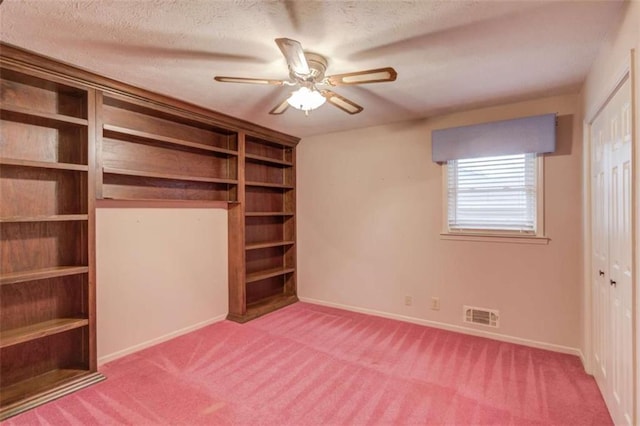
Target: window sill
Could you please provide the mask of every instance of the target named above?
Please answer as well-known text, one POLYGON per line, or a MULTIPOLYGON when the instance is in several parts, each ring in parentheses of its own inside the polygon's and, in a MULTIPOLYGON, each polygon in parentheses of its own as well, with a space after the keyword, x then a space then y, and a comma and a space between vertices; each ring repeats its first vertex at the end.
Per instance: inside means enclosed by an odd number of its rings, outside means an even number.
POLYGON ((485 234, 457 233, 440 233, 440 240, 462 241, 479 242, 504 243, 526 244, 547 245, 549 242, 551 238, 538 236, 528 235, 524 236, 520 235, 507 235, 485 234))

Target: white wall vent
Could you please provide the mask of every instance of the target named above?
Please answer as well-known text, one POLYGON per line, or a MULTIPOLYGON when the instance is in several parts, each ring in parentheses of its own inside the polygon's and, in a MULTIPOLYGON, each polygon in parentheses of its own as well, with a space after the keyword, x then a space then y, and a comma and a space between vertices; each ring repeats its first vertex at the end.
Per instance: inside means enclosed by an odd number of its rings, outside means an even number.
POLYGON ((483 325, 491 327, 498 328, 499 326, 499 311, 495 310, 469 306, 464 305, 463 308, 463 322, 483 325))

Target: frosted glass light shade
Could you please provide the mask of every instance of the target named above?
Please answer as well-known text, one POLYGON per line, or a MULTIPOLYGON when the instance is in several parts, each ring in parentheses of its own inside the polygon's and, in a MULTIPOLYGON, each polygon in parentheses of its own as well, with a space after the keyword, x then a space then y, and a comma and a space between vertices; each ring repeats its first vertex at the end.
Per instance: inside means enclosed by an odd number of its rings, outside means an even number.
POLYGON ((320 92, 316 90, 312 90, 306 87, 302 87, 291 94, 291 95, 287 100, 288 104, 297 109, 304 111, 309 111, 315 109, 319 107, 325 103, 326 99, 320 92))

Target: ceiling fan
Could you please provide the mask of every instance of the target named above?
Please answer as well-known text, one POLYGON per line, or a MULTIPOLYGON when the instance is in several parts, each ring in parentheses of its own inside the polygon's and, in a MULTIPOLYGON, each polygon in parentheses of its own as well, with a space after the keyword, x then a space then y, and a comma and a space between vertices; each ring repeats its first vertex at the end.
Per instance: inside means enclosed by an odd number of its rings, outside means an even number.
POLYGON ((325 57, 315 53, 305 52, 298 41, 286 38, 278 38, 274 40, 282 52, 288 64, 290 80, 278 80, 254 78, 215 76, 214 79, 219 82, 234 83, 242 83, 281 86, 292 86, 299 87, 286 99, 272 109, 269 114, 278 115, 284 113, 290 106, 303 111, 308 115, 310 111, 319 107, 327 101, 331 104, 350 114, 356 114, 362 111, 363 107, 348 99, 322 86, 330 86, 353 85, 369 83, 388 82, 396 80, 397 74, 395 70, 390 67, 326 76, 327 61, 325 57))

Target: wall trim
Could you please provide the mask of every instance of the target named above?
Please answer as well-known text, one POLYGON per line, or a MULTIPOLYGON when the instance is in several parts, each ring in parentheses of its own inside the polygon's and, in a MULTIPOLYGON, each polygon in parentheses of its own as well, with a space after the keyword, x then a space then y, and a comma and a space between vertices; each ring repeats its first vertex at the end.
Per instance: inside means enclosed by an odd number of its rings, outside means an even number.
POLYGON ((582 363, 583 367, 588 375, 593 376, 590 366, 590 364, 588 363, 586 358, 584 354, 580 348, 577 349, 578 353, 578 356, 580 359, 582 363))
POLYGON ((592 340, 593 332, 593 323, 592 308, 593 304, 592 295, 592 277, 591 273, 592 265, 592 222, 591 211, 592 200, 591 193, 592 189, 591 174, 591 155, 592 157, 591 125, 583 120, 583 142, 582 187, 583 191, 582 196, 582 207, 583 211, 582 220, 582 247, 583 251, 582 280, 582 289, 583 293, 582 308, 582 335, 583 339, 582 344, 581 351, 585 351, 586 355, 583 360, 583 364, 587 373, 593 375, 593 360, 592 362, 593 346, 592 340))
POLYGON ((613 78, 610 83, 606 86, 604 91, 598 98, 596 105, 596 110, 591 112, 585 117, 585 121, 590 125, 592 124, 600 113, 606 106, 617 91, 620 86, 629 78, 631 78, 631 63, 633 52, 632 48, 630 57, 629 56, 621 63, 617 71, 613 76, 613 78))
POLYGON ((397 314, 365 308, 298 296, 300 301, 307 303, 341 309, 349 311, 367 314, 411 323, 479 337, 483 337, 504 342, 517 344, 530 347, 568 354, 576 356, 582 361, 584 367, 584 358, 580 349, 566 346, 543 342, 506 335, 450 324, 397 314))
POLYGON ((98 358, 98 365, 99 367, 107 363, 147 348, 186 334, 215 323, 225 320, 227 316, 227 312, 209 319, 189 326, 166 334, 138 344, 132 346, 98 358))

